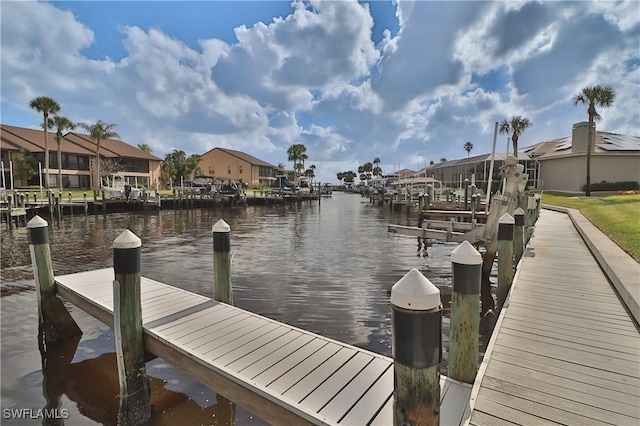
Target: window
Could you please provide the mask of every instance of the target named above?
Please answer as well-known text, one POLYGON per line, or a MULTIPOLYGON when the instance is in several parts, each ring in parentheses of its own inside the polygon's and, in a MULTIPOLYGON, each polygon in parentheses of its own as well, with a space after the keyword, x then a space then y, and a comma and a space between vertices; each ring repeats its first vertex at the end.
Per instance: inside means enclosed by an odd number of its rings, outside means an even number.
POLYGON ((228 175, 231 175, 231 168, 232 167, 228 166, 228 173, 227 171, 228 175))
POLYGON ((214 176, 215 176, 215 167, 211 166, 209 166, 209 175, 214 176))
POLYGON ((239 174, 243 174, 243 167, 241 164, 239 167, 239 174))

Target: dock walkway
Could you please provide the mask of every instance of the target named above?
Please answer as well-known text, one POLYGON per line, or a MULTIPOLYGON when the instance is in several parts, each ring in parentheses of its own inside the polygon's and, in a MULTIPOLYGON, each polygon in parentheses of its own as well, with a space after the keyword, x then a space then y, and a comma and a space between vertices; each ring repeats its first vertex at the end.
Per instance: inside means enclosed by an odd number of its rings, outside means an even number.
MULTIPOLYGON (((640 425, 640 335, 632 319, 598 263, 567 214, 544 210, 540 215, 533 238, 518 269, 507 305, 500 316, 474 386, 471 398, 472 415, 470 421, 471 425, 523 425, 564 424, 587 425, 640 425)), ((639 278, 636 271, 635 278, 630 274, 631 284, 637 286, 639 278)))
MULTIPOLYGON (((308 332, 184 290, 142 277, 141 282, 142 311, 145 349, 175 366, 194 378, 271 423, 278 424, 303 424, 388 425, 393 423, 393 359, 308 332)), ((113 326, 113 268, 98 270, 56 277, 57 294, 108 325, 113 326)), ((472 386, 443 377, 441 381, 441 424, 458 425, 464 422, 472 386)))

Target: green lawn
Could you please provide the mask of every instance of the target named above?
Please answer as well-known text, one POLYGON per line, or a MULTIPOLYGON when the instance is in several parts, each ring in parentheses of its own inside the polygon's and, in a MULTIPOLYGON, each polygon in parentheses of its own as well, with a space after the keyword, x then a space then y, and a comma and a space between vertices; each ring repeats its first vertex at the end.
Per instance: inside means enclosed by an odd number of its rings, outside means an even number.
POLYGON ((578 209, 587 218, 597 227, 607 235, 636 260, 640 262, 640 194, 630 195, 618 195, 594 196, 590 198, 543 193, 542 203, 578 209))

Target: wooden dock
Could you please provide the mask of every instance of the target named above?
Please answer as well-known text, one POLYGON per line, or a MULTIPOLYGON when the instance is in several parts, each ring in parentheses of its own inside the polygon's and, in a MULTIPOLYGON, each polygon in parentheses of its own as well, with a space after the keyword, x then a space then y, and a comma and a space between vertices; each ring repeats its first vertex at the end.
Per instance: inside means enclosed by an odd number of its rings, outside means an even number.
MULTIPOLYGON (((393 423, 393 359, 305 331, 199 295, 146 278, 141 279, 142 308, 145 349, 176 367, 267 421, 276 424, 302 424, 388 425, 393 423)), ((57 294, 107 324, 113 327, 113 268, 55 277, 57 294)), ((469 419, 468 403, 472 386, 442 376, 440 424, 458 425, 469 419)))
POLYGON ((532 240, 518 269, 507 305, 500 316, 475 383, 471 399, 472 414, 470 425, 534 425, 553 424, 600 425, 604 424, 627 425, 640 425, 640 333, 593 256, 566 214, 545 210, 541 214, 532 240))

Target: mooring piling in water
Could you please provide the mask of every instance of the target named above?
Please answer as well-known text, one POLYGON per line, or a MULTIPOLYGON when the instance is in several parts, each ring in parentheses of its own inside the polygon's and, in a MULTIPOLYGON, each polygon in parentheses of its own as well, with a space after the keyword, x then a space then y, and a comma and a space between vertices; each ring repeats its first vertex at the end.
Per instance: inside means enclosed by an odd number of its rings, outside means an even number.
POLYGON ((412 269, 391 288, 392 326, 392 348, 394 363, 394 384, 393 421, 396 426, 407 424, 438 425, 440 416, 440 373, 439 368, 442 357, 442 309, 439 289, 434 285, 416 269, 412 269))
POLYGON ((120 393, 118 424, 123 426, 144 424, 151 418, 150 389, 145 367, 145 355, 143 339, 140 276, 141 252, 141 240, 129 230, 125 230, 113 241, 113 260, 115 277, 113 284, 114 329, 120 393))
POLYGON ((45 343, 51 343, 83 334, 80 329, 56 294, 56 290, 49 243, 48 230, 48 223, 37 214, 28 222, 27 227, 29 231, 30 245, 30 251, 38 304, 39 332, 39 342, 43 339, 45 343))
POLYGON ((514 233, 514 262, 516 266, 522 257, 524 250, 524 235, 525 215, 525 211, 519 206, 514 212, 514 220, 515 224, 514 233))
POLYGON ((212 227, 214 256, 214 295, 215 299, 221 302, 229 304, 233 304, 233 295, 231 283, 231 268, 230 245, 230 227, 223 219, 219 219, 212 227))
POLYGON ((504 305, 513 280, 513 245, 515 220, 509 213, 505 213, 499 220, 498 232, 497 236, 498 244, 498 309, 501 310, 504 305))
POLYGON ((468 241, 464 241, 451 252, 453 282, 449 338, 448 376, 462 382, 473 383, 475 379, 478 365, 479 347, 479 325, 480 321, 479 312, 482 256, 468 241))

